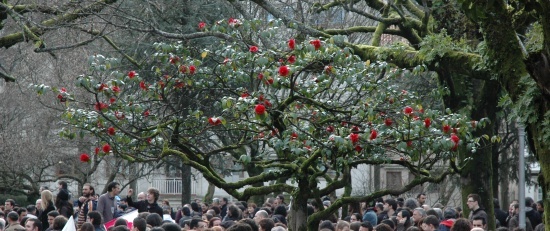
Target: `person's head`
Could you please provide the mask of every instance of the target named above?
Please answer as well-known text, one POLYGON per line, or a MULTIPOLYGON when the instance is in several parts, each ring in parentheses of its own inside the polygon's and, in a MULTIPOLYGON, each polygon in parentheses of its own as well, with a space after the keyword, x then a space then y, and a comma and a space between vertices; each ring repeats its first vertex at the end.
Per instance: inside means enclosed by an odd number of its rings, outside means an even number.
POLYGON ((60 215, 54 218, 52 229, 55 230, 62 230, 65 225, 67 222, 67 218, 62 215, 60 215))
POLYGON ((169 222, 162 224, 161 227, 162 229, 163 227, 164 231, 181 231, 181 227, 179 225, 172 222, 169 222))
POLYGON ((36 209, 35 205, 28 205, 26 208, 28 214, 36 215, 36 209))
POLYGON ((5 227, 6 223, 7 222, 3 219, 5 218, 0 218, 0 231, 3 231, 5 227))
POLYGON ((59 181, 58 184, 58 188, 61 189, 67 190, 68 189, 68 185, 67 182, 63 181, 59 181))
POLYGON ((362 222, 362 216, 358 213, 355 213, 351 214, 350 218, 350 222, 354 222, 359 221, 357 222, 362 222))
POLYGON ((256 210, 257 206, 255 203, 248 203, 248 205, 247 210, 249 214, 254 214, 256 210))
POLYGON ((89 222, 84 222, 81 227, 80 230, 81 231, 95 231, 95 227, 89 222))
POLYGON ((147 223, 145 219, 139 217, 135 217, 133 221, 132 231, 146 231, 147 227, 147 223))
POLYGON ((380 224, 375 227, 374 228, 375 231, 393 231, 394 229, 388 225, 384 223, 382 223, 380 224))
POLYGON ((475 210, 479 208, 480 206, 480 196, 477 194, 469 194, 468 197, 467 204, 470 210, 475 210))
POLYGON ((121 185, 119 183, 115 182, 110 182, 107 186, 107 191, 113 195, 118 195, 120 193, 121 189, 121 185))
POLYGON ((328 220, 324 220, 324 221, 320 223, 319 228, 319 230, 324 229, 328 229, 334 231, 335 231, 335 228, 333 223, 331 222, 333 221, 328 220))
POLYGON ((95 195, 95 191, 94 187, 90 184, 89 183, 85 183, 83 186, 82 191, 83 196, 85 197, 89 197, 95 195))
POLYGON ((544 205, 542 200, 540 200, 536 202, 536 207, 537 211, 542 212, 544 211, 544 205))
POLYGON ((138 201, 142 201, 146 200, 147 197, 145 193, 144 192, 140 192, 139 194, 138 192, 137 199, 138 201))
POLYGON ((409 211, 404 209, 404 210, 399 211, 397 215, 397 217, 396 215, 398 221, 402 219, 406 220, 405 221, 405 224, 411 224, 412 222, 411 215, 409 211))
POLYGON ((486 228, 486 221, 484 217, 478 216, 474 216, 472 219, 472 227, 478 227, 484 229, 486 228))
POLYGON ((240 222, 238 222, 226 229, 226 231, 253 231, 251 227, 246 223, 240 222))
POLYGON ((350 231, 350 224, 346 221, 341 220, 337 222, 336 227, 335 227, 337 231, 350 231))
POLYGON ((422 225, 422 230, 427 231, 433 231, 437 230, 440 222, 438 218, 437 217, 433 215, 430 215, 425 218, 424 219, 422 225))
POLYGON ((122 225, 126 226, 128 225, 128 221, 127 223, 126 219, 122 218, 118 218, 115 222, 114 226, 117 226, 122 225))
POLYGON ((233 205, 229 205, 227 209, 227 216, 233 218, 239 218, 240 216, 241 211, 237 206, 232 204, 233 205))
POLYGON ((411 210, 411 211, 418 207, 419 207, 419 205, 418 201, 413 198, 407 198, 404 202, 404 207, 405 207, 411 210))
POLYGON ((372 224, 368 221, 364 221, 360 223, 360 226, 359 231, 373 231, 374 228, 372 224))
POLYGON ((384 211, 395 211, 397 208, 397 201, 395 199, 389 198, 384 201, 384 211))
POLYGON ((39 219, 35 218, 28 218, 25 223, 25 230, 28 231, 42 231, 42 223, 39 219))
POLYGON ((147 201, 150 203, 156 203, 159 197, 160 193, 158 189, 152 187, 147 190, 147 201))
POLYGON ((417 196, 417 200, 419 204, 419 206, 424 204, 426 201, 427 197, 425 193, 419 193, 417 196))
POLYGON ((191 210, 195 212, 199 212, 200 208, 199 204, 198 203, 193 201, 193 202, 190 203, 191 209, 191 210))
POLYGON ((382 203, 377 203, 375 204, 376 212, 379 213, 380 213, 384 211, 384 204, 382 203))
POLYGON ((96 211, 89 211, 87 215, 90 222, 95 226, 101 225, 102 222, 102 218, 100 213, 96 211))
POLYGON ((465 218, 460 218, 456 220, 455 221, 450 230, 453 231, 469 231, 471 228, 471 224, 469 220, 465 218))
POLYGON ((53 226, 53 224, 55 217, 59 216, 59 212, 54 210, 55 211, 51 211, 47 213, 48 224, 51 229, 53 226))
POLYGON ((259 227, 259 231, 270 231, 275 225, 275 224, 272 219, 268 218, 264 218, 257 221, 257 223, 259 227))
POLYGON ((190 229, 197 230, 203 230, 207 228, 207 224, 201 219, 193 218, 190 223, 190 229))
POLYGON ((285 206, 283 205, 278 205, 275 209, 273 213, 275 216, 275 214, 284 216, 285 218, 287 215, 287 211, 285 206))
POLYGON ((457 218, 457 214, 455 210, 452 208, 448 208, 446 209, 445 210, 444 215, 444 219, 455 219, 457 218))
POLYGON ((155 213, 149 213, 151 214, 147 215, 146 220, 147 224, 153 227, 157 227, 161 225, 162 221, 162 217, 159 214, 155 213))
POLYGON ((21 208, 17 209, 17 212, 20 218, 25 217, 26 217, 28 213, 26 208, 21 208))
POLYGON ((51 191, 47 190, 43 190, 41 194, 41 205, 42 209, 45 209, 49 206, 47 205, 53 204, 53 195, 51 191))
POLYGON ((35 203, 36 208, 37 210, 41 210, 42 209, 41 204, 42 204, 42 200, 41 199, 37 199, 35 203))
POLYGON ((427 216, 425 210, 423 208, 419 207, 417 209, 416 207, 413 211, 412 217, 415 223, 417 223, 423 218, 427 216))
POLYGON ((215 226, 219 226, 221 224, 222 220, 218 217, 212 217, 208 222, 208 228, 211 228, 215 226))
POLYGON ((221 201, 220 200, 220 205, 222 205, 222 206, 227 204, 228 202, 228 198, 227 197, 223 197, 221 201))
POLYGON ((245 218, 241 220, 237 223, 244 223, 249 225, 252 229, 252 231, 259 231, 259 227, 258 226, 253 219, 247 218, 245 218))
POLYGON ((259 211, 255 213, 254 218, 255 222, 257 223, 261 220, 269 217, 268 213, 264 210, 259 210, 259 211))
POLYGON ((13 212, 9 212, 7 216, 7 220, 9 224, 16 222, 18 222, 19 218, 19 216, 17 212, 11 211, 13 212))
POLYGON ((13 199, 8 199, 5 201, 4 208, 6 210, 13 210, 14 207, 16 203, 15 202, 13 199))

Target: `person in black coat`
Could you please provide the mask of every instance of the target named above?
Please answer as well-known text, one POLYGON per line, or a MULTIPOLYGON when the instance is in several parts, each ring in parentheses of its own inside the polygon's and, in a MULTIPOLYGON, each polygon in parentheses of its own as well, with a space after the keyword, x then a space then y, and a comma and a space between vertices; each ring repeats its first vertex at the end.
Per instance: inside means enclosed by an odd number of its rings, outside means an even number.
POLYGON ((139 213, 143 212, 156 213, 160 215, 162 218, 163 214, 163 208, 159 206, 157 202, 160 194, 159 190, 151 187, 147 191, 147 199, 143 201, 141 201, 133 202, 131 196, 133 192, 132 188, 128 190, 127 201, 128 205, 137 209, 139 213))
MULTIPOLYGON (((53 200, 53 195, 51 191, 47 190, 43 190, 41 194, 41 208, 44 210, 40 213, 39 217, 42 224, 48 224, 48 213, 56 210, 53 200)), ((46 225, 43 226, 46 227, 46 225)))

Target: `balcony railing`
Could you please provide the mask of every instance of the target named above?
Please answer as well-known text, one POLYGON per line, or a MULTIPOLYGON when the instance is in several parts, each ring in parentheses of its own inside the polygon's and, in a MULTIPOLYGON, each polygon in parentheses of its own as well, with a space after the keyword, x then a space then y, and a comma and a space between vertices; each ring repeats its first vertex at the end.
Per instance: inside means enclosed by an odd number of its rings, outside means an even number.
MULTIPOLYGON (((158 189, 159 190, 161 194, 181 194, 182 190, 182 185, 181 178, 168 178, 166 179, 153 179, 151 183, 151 186, 158 189)), ((193 181, 191 183, 191 194, 196 194, 197 192, 197 182, 193 181)))

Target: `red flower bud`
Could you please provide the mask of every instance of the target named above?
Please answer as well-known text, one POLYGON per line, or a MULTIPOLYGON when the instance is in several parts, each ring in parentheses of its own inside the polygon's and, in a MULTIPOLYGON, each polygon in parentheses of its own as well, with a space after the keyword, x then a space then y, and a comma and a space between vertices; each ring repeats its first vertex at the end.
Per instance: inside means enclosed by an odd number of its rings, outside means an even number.
POLYGON ((349 137, 353 144, 357 143, 359 140, 359 134, 355 133, 353 133, 349 135, 349 137))
POLYGON ((90 156, 88 154, 84 153, 83 152, 80 156, 80 161, 83 162, 89 162, 90 160, 90 156))
POLYGON ((391 126, 393 122, 391 118, 386 118, 384 121, 385 125, 387 126, 391 126))
POLYGON ((425 118, 424 121, 424 126, 427 128, 429 128, 431 124, 431 119, 429 118, 425 118))
POLYGON ((330 125, 332 126, 328 126, 326 129, 326 131, 330 133, 334 132, 334 126, 330 125))
POLYGON ((249 49, 250 52, 255 53, 259 51, 257 50, 259 50, 257 46, 251 46, 249 49))
POLYGON ((221 124, 222 122, 219 118, 215 117, 210 117, 208 120, 209 124, 212 124, 210 125, 215 126, 221 124))
POLYGON ((321 41, 319 40, 314 40, 310 41, 310 44, 314 46, 316 51, 317 50, 321 47, 321 41))
POLYGON ((291 55, 287 60, 288 62, 292 64, 295 63, 296 59, 297 58, 293 55, 291 55))
POLYGON ((376 139, 377 137, 377 131, 373 129, 372 131, 371 129, 371 133, 369 139, 372 140, 376 139))
POLYGON ((449 133, 450 130, 450 126, 448 125, 444 125, 443 128, 443 132, 445 133, 449 133))
POLYGON ((296 49, 295 48, 295 39, 290 39, 288 42, 288 47, 292 50, 296 49))
POLYGON ((109 144, 105 144, 104 146, 103 144, 102 151, 105 153, 109 153, 111 150, 111 148, 109 144))
POLYGON ((114 127, 109 127, 107 133, 112 136, 113 135, 117 134, 116 133, 116 131, 114 127))
POLYGON ((205 28, 206 24, 205 22, 200 22, 198 25, 199 30, 203 30, 205 28))
POLYGON ((261 104, 257 104, 255 107, 255 112, 257 115, 261 115, 265 114, 266 110, 265 106, 261 104))
POLYGON ((280 66, 278 72, 280 73, 278 74, 284 77, 288 75, 289 73, 289 68, 287 66, 283 65, 284 66, 280 66))
POLYGON ((403 111, 404 111, 404 112, 406 115, 410 115, 414 112, 413 111, 412 107, 408 106, 406 106, 403 111))
POLYGON ((194 74, 196 71, 196 67, 194 65, 190 65, 192 66, 189 66, 189 70, 190 74, 194 74))
POLYGON ((135 77, 136 76, 136 72, 135 71, 131 71, 128 73, 128 77, 131 79, 135 77))

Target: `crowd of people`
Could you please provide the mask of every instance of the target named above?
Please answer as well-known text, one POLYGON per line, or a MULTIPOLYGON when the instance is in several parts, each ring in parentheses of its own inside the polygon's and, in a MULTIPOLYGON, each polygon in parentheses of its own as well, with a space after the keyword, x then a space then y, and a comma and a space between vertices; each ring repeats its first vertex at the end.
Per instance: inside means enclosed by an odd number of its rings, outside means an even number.
MULTIPOLYGON (((83 231, 131 231, 159 231, 284 231, 288 230, 287 213, 290 207, 285 202, 284 194, 268 199, 262 206, 242 201, 231 202, 226 198, 214 198, 210 203, 195 201, 176 210, 172 208, 166 199, 159 204, 159 189, 152 188, 138 194, 136 202, 132 199, 133 190, 129 189, 125 198, 120 198, 121 187, 120 183, 112 182, 107 185, 107 192, 101 195, 97 195, 93 186, 89 184, 83 184, 82 194, 73 204, 65 181, 59 181, 56 199, 48 188, 41 188, 41 198, 37 200, 35 205, 30 205, 25 208, 17 206, 13 199, 7 199, 0 213, 0 231, 62 231, 70 218, 75 220, 74 230, 83 231), (139 213, 131 222, 120 216, 135 210, 139 213), (105 228, 105 222, 114 221, 114 225, 105 228)), ((415 198, 380 198, 370 203, 353 203, 348 205, 348 216, 343 217, 337 213, 319 223, 319 231, 482 231, 487 230, 488 215, 480 205, 481 198, 476 194, 470 194, 466 203, 471 213, 467 216, 463 215, 460 207, 446 207, 438 203, 430 207, 426 202, 427 195, 422 193, 415 198)), ((518 201, 513 201, 507 212, 500 209, 498 200, 494 199, 494 212, 498 230, 507 230, 544 231, 542 201, 535 202, 530 198, 526 198, 526 211, 520 211, 518 201), (526 229, 519 229, 519 212, 526 213, 526 229)), ((308 215, 331 205, 330 198, 324 197, 321 205, 315 200, 308 203, 308 215)))

